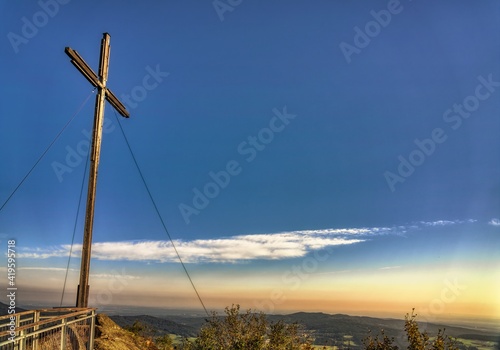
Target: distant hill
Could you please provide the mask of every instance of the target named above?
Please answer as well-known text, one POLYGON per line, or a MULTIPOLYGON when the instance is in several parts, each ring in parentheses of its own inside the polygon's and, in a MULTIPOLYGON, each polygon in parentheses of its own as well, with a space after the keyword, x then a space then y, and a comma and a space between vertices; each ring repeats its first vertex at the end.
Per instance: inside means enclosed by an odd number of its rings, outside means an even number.
MULTIPOLYGON (((329 345, 335 345, 343 344, 355 348, 362 345, 363 339, 367 337, 369 333, 376 335, 382 330, 390 337, 394 337, 399 345, 406 345, 406 335, 404 331, 404 320, 392 319, 385 319, 361 316, 352 316, 341 314, 309 313, 301 312, 288 315, 280 316, 275 315, 269 316, 270 320, 275 321, 281 319, 288 323, 296 322, 305 326, 305 328, 313 332, 316 339, 316 344, 329 345)), ((455 338, 471 339, 483 341, 490 341, 496 342, 498 347, 499 335, 492 332, 472 329, 468 328, 429 323, 424 324, 422 323, 419 328, 426 331, 432 335, 437 334, 439 330, 445 329, 445 334, 455 338)))
MULTIPOLYGON (((404 331, 404 320, 392 319, 387 319, 339 314, 311 313, 302 312, 286 315, 267 315, 268 319, 272 322, 282 320, 288 323, 299 323, 307 330, 312 332, 315 338, 315 345, 334 345, 348 347, 353 350, 362 348, 362 342, 369 334, 378 335, 381 329, 389 336, 395 338, 397 345, 401 348, 406 348, 406 335, 404 331)), ((179 335, 183 337, 191 337, 196 335, 201 327, 206 321, 206 317, 193 317, 179 316, 157 317, 141 315, 143 316, 110 316, 121 327, 131 326, 136 320, 149 327, 158 330, 158 334, 166 333, 179 335)), ((445 329, 448 336, 475 341, 479 344, 484 345, 483 349, 498 349, 499 341, 499 335, 493 332, 484 331, 461 327, 430 324, 421 325, 421 330, 426 330, 429 334, 434 335, 441 329, 445 329)), ((462 350, 477 350, 474 342, 467 341, 467 344, 458 344, 462 350)))
MULTIPOLYGON (((267 315, 269 321, 274 322, 282 320, 288 323, 299 323, 307 330, 312 332, 316 340, 315 345, 336 345, 344 348, 348 347, 353 350, 362 349, 362 341, 370 334, 378 335, 381 329, 389 336, 395 338, 400 349, 406 349, 404 327, 404 320, 396 319, 388 319, 358 316, 351 316, 343 314, 334 314, 299 312, 287 315, 267 315)), ((165 334, 173 334, 183 337, 196 337, 202 325, 206 323, 206 317, 194 316, 174 316, 156 317, 147 315, 131 316, 123 316, 118 315, 109 317, 121 327, 131 327, 136 320, 147 327, 157 336, 165 334)), ((439 329, 446 329, 445 335, 460 339, 459 348, 463 350, 473 350, 500 349, 500 336, 499 332, 480 330, 470 328, 427 323, 419 325, 421 330, 425 330, 431 335, 436 335, 439 329)), ((8 305, 0 302, 0 315, 8 314, 8 305)), ((24 309, 16 308, 17 312, 25 311, 24 309)))
MULTIPOLYGON (((193 324, 197 325, 199 322, 193 322, 189 325, 180 323, 169 319, 145 315, 141 315, 139 316, 109 316, 113 321, 121 327, 125 328, 133 325, 135 321, 139 321, 143 325, 154 331, 156 336, 160 336, 164 334, 175 334, 184 337, 194 337, 198 334, 199 327, 191 325, 193 324)), ((204 323, 204 318, 200 320, 204 323)))

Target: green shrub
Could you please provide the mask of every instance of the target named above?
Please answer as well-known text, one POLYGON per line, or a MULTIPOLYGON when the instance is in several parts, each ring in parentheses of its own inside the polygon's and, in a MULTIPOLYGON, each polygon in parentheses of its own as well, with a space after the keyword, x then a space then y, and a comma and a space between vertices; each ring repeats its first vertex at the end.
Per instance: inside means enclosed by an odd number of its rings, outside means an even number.
POLYGON ((240 305, 234 305, 230 308, 226 307, 225 311, 226 317, 220 317, 214 312, 211 317, 201 329, 194 345, 196 350, 225 350, 229 349, 236 350, 306 350, 313 349, 312 345, 312 339, 296 324, 287 324, 281 321, 270 324, 264 313, 255 313, 248 309, 245 313, 240 313, 240 305))
MULTIPOLYGON (((405 319, 405 324, 404 329, 407 336, 408 346, 407 350, 459 350, 454 341, 445 334, 445 330, 439 329, 436 337, 432 340, 427 332, 420 332, 417 321, 417 315, 415 314, 413 308, 411 315, 406 314, 405 319)), ((394 338, 389 338, 382 330, 380 335, 374 337, 370 335, 363 342, 366 350, 400 350, 394 343, 394 338)))

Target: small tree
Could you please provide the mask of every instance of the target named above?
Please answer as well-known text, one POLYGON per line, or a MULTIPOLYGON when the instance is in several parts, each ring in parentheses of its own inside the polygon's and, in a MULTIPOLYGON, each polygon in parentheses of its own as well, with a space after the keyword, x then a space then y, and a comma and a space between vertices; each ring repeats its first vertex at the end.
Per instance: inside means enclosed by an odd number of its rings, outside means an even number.
POLYGON ((183 338, 180 346, 176 347, 176 349, 183 350, 194 350, 195 348, 195 347, 194 343, 189 340, 190 339, 184 338, 183 338))
POLYGON ((408 346, 408 350, 424 350, 428 348, 429 344, 429 335, 425 332, 420 332, 418 325, 416 321, 416 314, 414 314, 414 310, 413 308, 411 316, 408 314, 405 315, 405 326, 404 328, 406 332, 409 345, 408 346))
POLYGON ((167 334, 164 335, 156 338, 155 343, 157 347, 161 350, 171 350, 173 347, 173 342, 171 337, 167 334))
MULTIPOLYGON (((124 327, 124 329, 129 331, 135 335, 144 338, 146 341, 147 349, 157 349, 157 348, 153 339, 156 332, 154 329, 149 326, 144 324, 138 320, 137 320, 130 326, 124 327)), ((161 350, 164 350, 164 348, 161 348, 161 350)), ((165 348, 168 349, 170 348, 165 348)))
MULTIPOLYGON (((408 350, 459 350, 454 341, 444 334, 444 330, 439 329, 436 338, 431 342, 430 337, 426 331, 422 332, 419 329, 417 321, 416 320, 418 315, 414 314, 414 308, 411 315, 407 314, 405 316, 405 322, 404 329, 406 333, 408 342, 408 350)), ((394 345, 394 338, 389 338, 382 329, 380 336, 379 335, 374 338, 371 334, 363 341, 366 350, 399 350, 398 346, 394 345)))
POLYGON ((374 337, 371 334, 366 338, 363 341, 366 350, 398 350, 398 348, 394 343, 394 337, 390 338, 385 334, 383 330, 381 330, 381 334, 374 337))
POLYGON ((312 340, 308 334, 302 330, 299 324, 295 323, 291 324, 286 324, 282 320, 270 325, 269 337, 269 345, 267 349, 272 350, 304 349, 302 350, 312 349, 312 340))
POLYGON ((209 323, 203 326, 196 341, 196 345, 198 349, 215 350, 231 349, 238 350, 254 350, 262 349, 265 340, 264 336, 266 332, 267 322, 263 314, 254 314, 249 310, 244 314, 239 314, 240 305, 234 306, 231 308, 225 307, 226 318, 219 318, 215 312, 212 313, 212 318, 206 321, 209 323))
POLYGON ((297 324, 289 325, 280 321, 270 326, 264 313, 255 313, 248 309, 245 314, 240 314, 240 305, 233 305, 231 308, 225 307, 225 317, 220 317, 214 312, 211 317, 201 329, 198 337, 195 343, 195 348, 201 350, 224 350, 228 349, 237 350, 288 350, 311 349, 312 340, 307 335, 300 331, 297 324))
POLYGON ((416 320, 417 316, 414 312, 414 309, 412 309, 412 315, 407 314, 405 317, 405 330, 407 334, 407 338, 409 343, 408 350, 458 350, 458 348, 453 340, 446 335, 445 334, 445 329, 439 329, 436 338, 432 341, 430 341, 430 337, 426 331, 422 333, 419 330, 418 325, 416 320))
POLYGON ((145 329, 145 327, 140 321, 136 320, 131 326, 126 326, 123 328, 135 334, 136 335, 141 335, 145 329))

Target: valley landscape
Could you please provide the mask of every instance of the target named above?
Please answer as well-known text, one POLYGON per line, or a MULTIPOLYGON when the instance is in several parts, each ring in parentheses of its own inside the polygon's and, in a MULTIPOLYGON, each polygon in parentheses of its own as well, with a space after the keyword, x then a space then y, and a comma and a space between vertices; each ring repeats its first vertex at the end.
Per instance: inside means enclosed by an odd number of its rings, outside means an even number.
MULTIPOLYGON (((297 323, 303 325, 305 329, 314 335, 314 345, 348 349, 364 349, 363 341, 370 333, 377 334, 382 330, 390 337, 395 337, 395 343, 406 348, 406 343, 403 319, 390 319, 321 313, 300 312, 286 315, 268 315, 267 317, 272 323, 282 320, 288 323, 297 323)), ((171 316, 159 317, 143 315, 127 316, 114 315, 109 317, 122 327, 131 327, 134 323, 138 322, 158 335, 171 334, 178 340, 185 338, 194 338, 206 321, 206 317, 198 316, 171 316)), ((490 328, 471 328, 429 323, 430 324, 420 323, 420 329, 426 331, 430 334, 437 334, 439 330, 445 329, 445 334, 456 339, 458 348, 466 350, 494 350, 499 349, 500 331, 490 328)))
MULTIPOLYGON (((407 348, 406 336, 403 319, 381 318, 361 316, 352 316, 344 314, 332 314, 317 312, 299 312, 283 315, 265 315, 272 324, 281 321, 290 324, 297 323, 314 338, 314 345, 331 349, 365 349, 363 341, 370 335, 377 335, 383 330, 386 335, 395 339, 395 344, 401 348, 407 348)), ((202 326, 207 323, 207 317, 200 312, 189 310, 166 310, 151 308, 134 308, 123 306, 124 313, 120 314, 120 306, 115 306, 107 310, 110 314, 110 319, 124 329, 141 328, 140 336, 153 339, 169 334, 173 339, 175 344, 180 344, 184 338, 195 340, 202 326), (156 316, 136 314, 140 311, 145 311, 156 316)), ((448 324, 419 322, 419 329, 426 332, 431 336, 437 334, 439 330, 445 330, 445 334, 455 340, 457 347, 461 350, 495 350, 500 349, 500 327, 493 323, 484 323, 480 326, 469 323, 467 327, 448 324)), ((8 308, 6 304, 0 303, 0 315, 6 315, 8 308)), ((24 308, 19 308, 17 312, 23 312, 24 308)))

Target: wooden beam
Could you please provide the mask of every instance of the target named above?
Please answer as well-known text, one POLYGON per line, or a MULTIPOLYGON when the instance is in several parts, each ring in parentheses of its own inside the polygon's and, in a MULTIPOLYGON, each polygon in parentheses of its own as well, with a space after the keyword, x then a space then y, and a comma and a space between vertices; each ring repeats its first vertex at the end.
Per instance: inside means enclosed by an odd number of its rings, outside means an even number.
POLYGON ((96 96, 94 120, 91 149, 89 177, 83 242, 82 247, 82 254, 79 285, 78 286, 76 306, 82 308, 88 307, 89 290, 90 292, 89 281, 93 229, 98 168, 100 159, 101 145, 103 130, 104 111, 106 99, 123 117, 129 117, 129 113, 126 108, 110 90, 106 86, 108 77, 110 49, 110 34, 104 33, 101 42, 99 72, 98 76, 76 51, 68 47, 64 48, 66 53, 71 59, 71 62, 98 91, 96 96))

